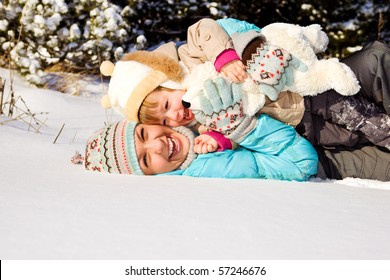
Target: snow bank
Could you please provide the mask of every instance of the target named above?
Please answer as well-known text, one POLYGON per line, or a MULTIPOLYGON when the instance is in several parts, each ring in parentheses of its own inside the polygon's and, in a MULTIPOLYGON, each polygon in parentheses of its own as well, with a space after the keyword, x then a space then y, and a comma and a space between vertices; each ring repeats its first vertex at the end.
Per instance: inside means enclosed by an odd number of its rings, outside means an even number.
MULTIPOLYGON (((109 121, 120 118, 110 112, 107 117, 99 103, 99 98, 103 94, 101 85, 90 85, 91 95, 87 97, 77 97, 30 87, 16 76, 14 84, 15 93, 22 96, 32 112, 48 112, 46 124, 40 130, 40 134, 28 132, 28 126, 21 122, 11 122, 0 127, 0 259, 7 259, 356 259, 388 259, 390 255, 390 244, 387 239, 390 234, 390 183, 355 179, 346 179, 338 182, 317 180, 304 183, 246 179, 235 180, 180 177, 150 177, 102 174, 83 170, 81 166, 70 164, 70 158, 76 150, 82 152, 88 136, 109 121), (64 128, 54 145, 53 142, 64 122, 64 128)), ((1 69, 0 75, 8 79, 7 71, 1 69)), ((1 115, 0 121, 7 119, 1 115)))

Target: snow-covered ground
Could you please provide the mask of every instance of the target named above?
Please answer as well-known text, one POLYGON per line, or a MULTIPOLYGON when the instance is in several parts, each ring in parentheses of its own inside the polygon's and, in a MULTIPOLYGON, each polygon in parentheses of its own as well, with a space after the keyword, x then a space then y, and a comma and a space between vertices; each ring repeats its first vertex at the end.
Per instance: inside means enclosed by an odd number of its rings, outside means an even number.
MULTIPOLYGON (((110 113, 106 115, 98 102, 105 87, 98 84, 89 87, 90 95, 74 96, 53 91, 34 88, 25 84, 19 77, 15 77, 14 86, 15 95, 22 96, 32 113, 49 112, 49 114, 36 116, 42 120, 47 119, 39 134, 32 132, 24 122, 14 121, 0 126, 0 259, 232 259, 390 259, 390 182, 383 182, 355 179, 346 179, 342 181, 315 181, 302 183, 267 180, 240 179, 235 180, 161 176, 149 177, 125 175, 103 174, 83 170, 82 166, 70 164, 70 157, 77 151, 83 152, 86 139, 107 121, 112 122, 119 117, 110 113), (63 124, 66 124, 54 145, 54 141, 63 124)), ((9 73, 0 68, 0 75, 7 80, 6 97, 9 87, 9 73)), ((0 122, 7 120, 6 116, 0 116, 0 122)))

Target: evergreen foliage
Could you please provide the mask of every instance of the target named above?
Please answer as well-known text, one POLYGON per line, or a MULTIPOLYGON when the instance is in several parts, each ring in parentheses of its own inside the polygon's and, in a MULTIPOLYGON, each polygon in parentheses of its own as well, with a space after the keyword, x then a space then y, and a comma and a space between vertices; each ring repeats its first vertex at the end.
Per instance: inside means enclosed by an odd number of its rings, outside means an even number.
POLYGON ((285 22, 303 25, 319 23, 331 39, 326 56, 342 56, 368 41, 377 39, 390 42, 389 3, 385 0, 316 0, 306 1, 298 0, 282 1, 266 0, 261 1, 253 0, 244 1, 236 0, 217 0, 212 2, 204 0, 86 0, 4 0, 0 3, 0 66, 12 66, 25 76, 29 82, 39 85, 46 84, 45 73, 55 65, 61 65, 61 69, 76 72, 88 70, 92 73, 98 73, 98 66, 102 60, 108 59, 113 61, 120 58, 123 53, 139 49, 147 49, 167 41, 186 41, 187 27, 204 17, 215 18, 232 17, 248 21, 260 27, 273 22, 285 22))

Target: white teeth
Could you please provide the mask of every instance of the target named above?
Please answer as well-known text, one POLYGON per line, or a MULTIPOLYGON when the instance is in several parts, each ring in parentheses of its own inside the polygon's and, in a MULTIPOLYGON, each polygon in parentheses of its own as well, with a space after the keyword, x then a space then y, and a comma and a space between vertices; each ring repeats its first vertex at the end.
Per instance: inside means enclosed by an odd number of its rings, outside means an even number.
POLYGON ((171 156, 173 153, 173 149, 174 145, 172 141, 173 141, 172 138, 169 137, 167 138, 168 142, 168 149, 169 147, 168 157, 172 157, 171 156))
POLYGON ((167 137, 168 145, 168 158, 171 158, 174 154, 177 149, 177 144, 175 139, 170 137, 167 137))

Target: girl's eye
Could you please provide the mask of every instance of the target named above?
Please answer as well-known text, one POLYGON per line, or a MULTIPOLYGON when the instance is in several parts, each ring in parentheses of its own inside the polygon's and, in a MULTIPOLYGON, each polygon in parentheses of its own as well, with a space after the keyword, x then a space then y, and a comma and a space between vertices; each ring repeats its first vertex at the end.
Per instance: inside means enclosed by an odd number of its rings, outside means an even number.
POLYGON ((169 106, 168 101, 166 101, 165 106, 166 111, 167 110, 169 106))
POLYGON ((141 138, 144 142, 145 141, 144 130, 144 128, 142 128, 141 131, 141 138))
POLYGON ((167 126, 167 122, 165 118, 163 121, 163 125, 166 126, 167 126))

